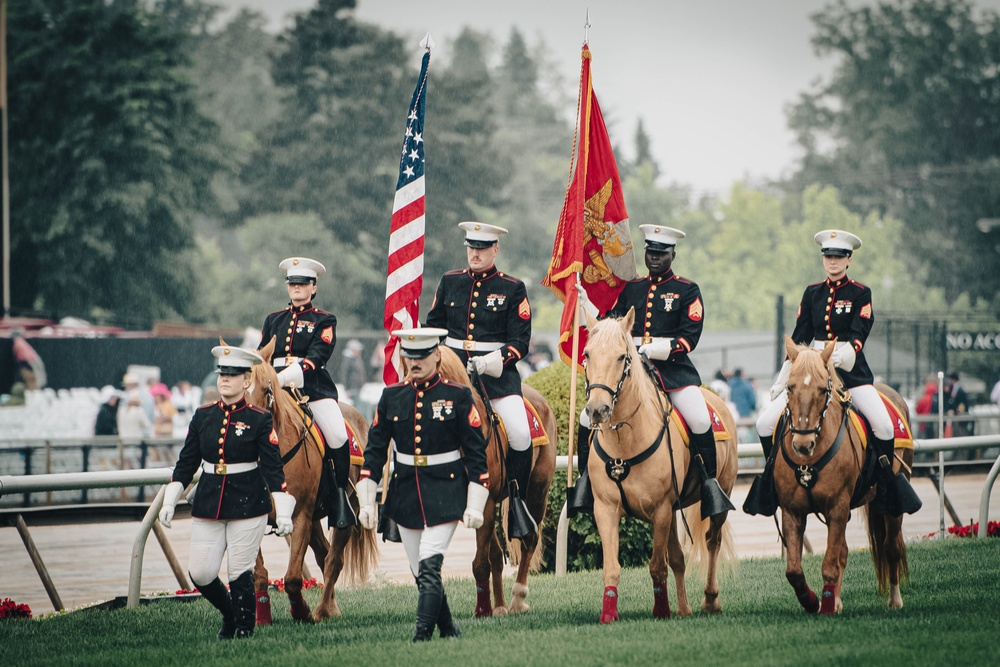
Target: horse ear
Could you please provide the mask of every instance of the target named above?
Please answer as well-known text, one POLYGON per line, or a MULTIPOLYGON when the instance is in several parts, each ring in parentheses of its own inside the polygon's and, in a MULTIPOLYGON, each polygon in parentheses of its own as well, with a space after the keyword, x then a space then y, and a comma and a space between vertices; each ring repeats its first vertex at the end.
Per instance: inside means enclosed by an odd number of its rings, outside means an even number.
POLYGON ((222 346, 228 347, 228 345, 224 340, 222 336, 220 336, 219 339, 219 344, 222 346))
POLYGON ((624 331, 630 336, 635 319, 635 307, 631 307, 622 320, 622 326, 624 331))
POLYGON ((271 340, 266 345, 261 348, 258 352, 262 358, 266 363, 270 362, 276 343, 276 337, 272 336, 271 340))
POLYGON ((794 342, 791 337, 786 335, 785 338, 785 347, 786 353, 789 359, 794 362, 799 352, 799 348, 794 342))
POLYGON ((831 341, 827 341, 821 354, 821 358, 824 364, 824 365, 828 364, 830 358, 834 350, 835 350, 837 341, 833 340, 831 341))
POLYGON ((597 324, 598 320, 588 312, 584 311, 586 322, 586 327, 588 331, 592 331, 597 324))

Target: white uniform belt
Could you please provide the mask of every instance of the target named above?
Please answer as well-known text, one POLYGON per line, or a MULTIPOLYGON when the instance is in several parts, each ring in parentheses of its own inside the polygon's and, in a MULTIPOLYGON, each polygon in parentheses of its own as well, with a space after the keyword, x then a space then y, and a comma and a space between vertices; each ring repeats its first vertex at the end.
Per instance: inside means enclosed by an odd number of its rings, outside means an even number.
POLYGON ((642 337, 633 337, 632 339, 634 344, 638 346, 651 343, 672 340, 667 337, 658 337, 644 336, 642 337))
POLYGON ((401 464, 418 467, 438 465, 452 462, 460 460, 461 456, 457 449, 452 451, 438 454, 424 455, 416 455, 416 456, 398 452, 395 453, 396 461, 401 464))
POLYGON ((274 368, 282 368, 286 366, 289 366, 297 362, 301 361, 301 358, 292 356, 283 356, 281 357, 276 357, 272 360, 274 368))
POLYGON ((457 350, 464 350, 467 352, 491 352, 494 350, 498 350, 503 347, 503 343, 478 343, 473 340, 461 340, 449 336, 444 339, 444 344, 457 350))
MULTIPOLYGON (((831 342, 833 341, 819 340, 813 340, 811 344, 812 349, 818 350, 820 351, 824 350, 827 342, 831 342)), ((850 345, 850 343, 846 341, 838 341, 836 344, 836 349, 839 349, 845 346, 850 345)))
POLYGON ((228 464, 224 463, 214 463, 203 461, 202 468, 205 473, 220 475, 236 474, 241 473, 248 472, 257 468, 259 463, 253 462, 232 463, 228 464))

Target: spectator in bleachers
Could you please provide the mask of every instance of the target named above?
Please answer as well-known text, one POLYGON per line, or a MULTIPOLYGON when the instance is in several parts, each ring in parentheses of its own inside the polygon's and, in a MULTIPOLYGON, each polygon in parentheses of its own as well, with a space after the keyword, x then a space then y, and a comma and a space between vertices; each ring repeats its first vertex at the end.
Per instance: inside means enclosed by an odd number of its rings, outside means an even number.
POLYGON ((201 391, 190 382, 186 380, 182 380, 171 390, 172 401, 178 412, 184 416, 189 420, 195 411, 201 404, 201 391))
POLYGON ((744 418, 753 416, 757 406, 756 404, 757 400, 756 393, 751 383, 743 378, 743 372, 741 368, 735 368, 733 375, 729 380, 730 396, 737 409, 739 418, 744 418))
POLYGON ((102 402, 98 411, 95 423, 94 434, 97 436, 105 436, 118 435, 118 430, 117 415, 118 411, 119 395, 115 388, 110 385, 107 385, 101 389, 101 396, 102 402))
MULTIPOLYGON (((918 415, 933 415, 937 413, 938 393, 938 385, 936 379, 930 378, 926 381, 923 394, 917 402, 915 410, 918 415)), ((931 439, 936 437, 936 425, 932 422, 921 422, 918 426, 918 437, 924 439, 931 439)))
POLYGON ((154 400, 155 411, 153 423, 153 437, 173 437, 174 433, 174 418, 177 414, 177 410, 172 401, 171 392, 164 383, 157 383, 152 386, 150 392, 154 400))
POLYGON ((137 397, 149 423, 152 424, 155 414, 155 408, 153 398, 146 389, 140 387, 139 377, 132 373, 126 373, 123 377, 124 394, 123 397, 124 404, 127 405, 129 400, 134 396, 137 397))
POLYGON ((141 438, 148 435, 151 426, 151 422, 142 406, 139 393, 127 394, 125 405, 118 415, 118 433, 123 438, 141 438))

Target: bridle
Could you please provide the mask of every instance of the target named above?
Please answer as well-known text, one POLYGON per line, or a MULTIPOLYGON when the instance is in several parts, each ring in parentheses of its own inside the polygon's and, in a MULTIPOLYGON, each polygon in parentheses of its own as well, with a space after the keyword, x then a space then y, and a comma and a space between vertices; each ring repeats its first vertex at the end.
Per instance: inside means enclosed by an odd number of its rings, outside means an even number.
POLYGON ((791 400, 786 404, 785 413, 790 427, 790 432, 797 435, 814 435, 819 436, 829 407, 831 403, 833 395, 833 380, 832 375, 828 375, 828 381, 826 391, 826 398, 824 406, 820 414, 817 426, 813 429, 801 429, 791 428, 793 422, 790 408, 791 400))
MULTIPOLYGON (((599 389, 606 391, 611 395, 611 411, 614 411, 617 401, 621 393, 625 380, 631 375, 632 357, 630 351, 626 351, 622 372, 615 389, 612 389, 610 386, 598 383, 591 384, 588 377, 586 378, 585 393, 588 401, 592 390, 599 389)), ((626 423, 626 420, 610 428, 616 430, 626 423)))

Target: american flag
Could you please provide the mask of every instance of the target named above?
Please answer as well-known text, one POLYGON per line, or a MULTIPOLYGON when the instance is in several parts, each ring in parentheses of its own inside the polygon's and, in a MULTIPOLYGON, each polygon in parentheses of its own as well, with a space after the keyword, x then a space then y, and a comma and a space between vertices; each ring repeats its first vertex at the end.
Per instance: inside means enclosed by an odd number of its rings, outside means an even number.
POLYGON ((385 348, 384 382, 388 385, 399 381, 403 376, 397 346, 399 340, 391 335, 396 329, 418 327, 419 298, 422 288, 425 218, 424 142, 424 119, 427 77, 430 55, 430 44, 425 42, 426 51, 423 56, 420 72, 409 109, 400 158, 399 173, 394 201, 390 232, 384 325, 390 336, 385 348))

